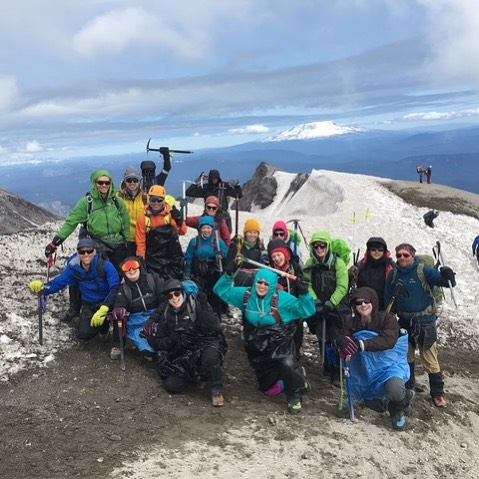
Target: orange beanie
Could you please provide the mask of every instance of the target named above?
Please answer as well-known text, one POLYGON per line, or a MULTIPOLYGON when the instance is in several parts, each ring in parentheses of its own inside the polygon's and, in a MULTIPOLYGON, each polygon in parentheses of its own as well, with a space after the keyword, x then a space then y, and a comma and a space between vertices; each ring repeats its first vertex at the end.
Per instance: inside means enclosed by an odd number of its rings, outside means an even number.
POLYGON ((245 224, 244 225, 243 233, 245 233, 248 231, 258 231, 256 232, 260 233, 260 226, 259 222, 255 219, 249 218, 251 219, 246 220, 245 224))

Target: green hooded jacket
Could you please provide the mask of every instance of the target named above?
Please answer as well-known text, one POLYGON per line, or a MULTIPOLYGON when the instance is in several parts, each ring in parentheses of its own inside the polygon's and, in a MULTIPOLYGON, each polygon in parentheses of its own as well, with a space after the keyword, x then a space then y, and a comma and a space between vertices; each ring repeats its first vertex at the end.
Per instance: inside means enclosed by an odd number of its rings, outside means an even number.
MULTIPOLYGON (((331 246, 332 240, 328 232, 318 232, 313 234, 309 244, 310 257, 306 262, 304 269, 304 275, 310 282, 312 279, 312 270, 315 266, 321 269, 321 276, 325 275, 334 265, 335 271, 335 281, 334 290, 329 298, 322 298, 323 301, 329 300, 336 307, 345 297, 348 292, 349 286, 349 277, 347 267, 343 260, 331 252, 331 246), (312 244, 319 241, 327 244, 327 248, 326 261, 323 263, 315 256, 312 244)), ((311 285, 309 291, 315 300, 319 298, 311 285)))
POLYGON ((97 188, 96 181, 100 176, 105 176, 111 179, 110 173, 105 170, 95 170, 90 177, 91 185, 90 194, 93 200, 91 207, 91 212, 88 216, 88 196, 85 196, 80 199, 67 217, 57 236, 63 241, 72 233, 79 224, 86 224, 87 231, 94 237, 100 238, 111 243, 117 243, 130 241, 129 218, 129 214, 123 199, 116 197, 116 190, 112 180, 106 198, 102 198, 97 188), (115 204, 115 200, 119 207, 115 204))

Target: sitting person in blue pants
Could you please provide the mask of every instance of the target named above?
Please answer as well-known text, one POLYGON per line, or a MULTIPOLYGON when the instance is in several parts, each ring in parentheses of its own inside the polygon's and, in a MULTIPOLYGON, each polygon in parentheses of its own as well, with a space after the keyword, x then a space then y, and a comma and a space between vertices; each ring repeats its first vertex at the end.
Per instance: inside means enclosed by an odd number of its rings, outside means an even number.
POLYGON ((349 367, 351 389, 353 397, 372 409, 382 412, 389 410, 393 429, 401 431, 405 429, 406 417, 410 414, 414 395, 414 390, 405 388, 405 383, 409 378, 410 371, 407 361, 408 337, 406 332, 401 336, 398 323, 394 314, 379 311, 379 302, 377 294, 371 287, 361 287, 353 291, 351 300, 353 307, 354 315, 346 320, 342 329, 342 335, 338 336, 336 341, 340 351, 341 358, 347 362, 349 367))
MULTIPOLYGON (((145 268, 142 267, 137 257, 128 257, 121 263, 120 267, 124 276, 124 282, 118 289, 115 301, 115 308, 113 312, 114 319, 126 319, 126 338, 130 340, 145 358, 149 360, 156 355, 156 350, 150 346, 146 338, 140 336, 143 325, 157 308, 162 298, 164 280, 154 273, 147 273, 145 268)), ((114 346, 110 354, 111 359, 118 359, 121 354, 118 344, 118 330, 116 320, 114 323, 114 346)))

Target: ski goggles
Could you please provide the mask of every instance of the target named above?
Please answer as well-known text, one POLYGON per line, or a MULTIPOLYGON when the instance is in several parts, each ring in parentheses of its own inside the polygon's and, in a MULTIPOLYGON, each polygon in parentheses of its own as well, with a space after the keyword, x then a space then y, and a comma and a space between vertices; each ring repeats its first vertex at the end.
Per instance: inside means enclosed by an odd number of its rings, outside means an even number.
POLYGON ((173 300, 171 299, 177 298, 181 296, 182 296, 182 292, 178 290, 176 291, 172 291, 167 294, 167 299, 169 300, 173 300))
POLYGON ((371 301, 369 300, 361 299, 357 299, 359 300, 355 300, 354 303, 357 306, 361 306, 363 304, 367 305, 371 304, 371 301))
POLYGON ((129 260, 127 261, 121 265, 121 270, 124 272, 128 272, 131 270, 136 270, 140 268, 140 264, 138 260, 129 260))
POLYGON ((312 244, 312 245, 314 249, 325 249, 327 248, 327 244, 322 242, 316 242, 312 244))

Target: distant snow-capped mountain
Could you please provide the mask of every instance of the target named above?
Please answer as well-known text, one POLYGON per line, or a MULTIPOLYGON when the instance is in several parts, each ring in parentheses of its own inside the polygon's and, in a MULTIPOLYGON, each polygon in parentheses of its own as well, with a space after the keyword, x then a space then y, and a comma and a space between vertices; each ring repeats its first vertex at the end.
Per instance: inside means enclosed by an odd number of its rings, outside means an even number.
POLYGON ((363 132, 367 130, 358 127, 338 125, 330 121, 324 121, 320 122, 312 122, 294 126, 286 130, 275 136, 269 137, 261 141, 264 142, 274 142, 296 140, 305 140, 329 137, 351 133, 363 132))

